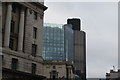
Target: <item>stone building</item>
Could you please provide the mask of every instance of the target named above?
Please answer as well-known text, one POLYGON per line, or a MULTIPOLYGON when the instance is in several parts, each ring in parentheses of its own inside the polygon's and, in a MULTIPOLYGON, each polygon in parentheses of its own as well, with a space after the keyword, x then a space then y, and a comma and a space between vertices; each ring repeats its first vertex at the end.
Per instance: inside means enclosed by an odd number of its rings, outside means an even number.
POLYGON ((2 59, 3 80, 6 79, 11 79, 11 78, 15 80, 16 78, 23 79, 34 80, 38 79, 41 80, 46 77, 43 76, 43 71, 42 66, 43 68, 42 49, 42 35, 43 23, 44 11, 48 8, 44 6, 43 1, 42 3, 40 2, 3 2, 2 5, 2 33, 1 32, 0 34, 2 34, 2 59))
POLYGON ((117 70, 119 71, 112 70, 111 69, 109 73, 106 73, 106 80, 119 80, 120 78, 120 69, 117 70))
POLYGON ((73 74, 74 68, 73 67, 73 63, 72 63, 69 61, 45 61, 43 69, 44 69, 43 74, 45 77, 46 75, 48 79, 53 79, 54 80, 58 79, 62 80, 65 79, 72 80, 74 76, 73 74))

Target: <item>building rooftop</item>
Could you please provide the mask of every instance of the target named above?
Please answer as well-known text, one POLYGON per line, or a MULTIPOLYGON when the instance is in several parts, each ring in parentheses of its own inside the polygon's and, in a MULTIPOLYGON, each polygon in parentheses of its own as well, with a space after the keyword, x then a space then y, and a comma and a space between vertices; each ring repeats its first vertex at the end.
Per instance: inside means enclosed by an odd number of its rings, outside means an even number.
POLYGON ((44 64, 56 64, 61 65, 62 64, 73 65, 73 62, 71 61, 57 60, 44 60, 44 64))

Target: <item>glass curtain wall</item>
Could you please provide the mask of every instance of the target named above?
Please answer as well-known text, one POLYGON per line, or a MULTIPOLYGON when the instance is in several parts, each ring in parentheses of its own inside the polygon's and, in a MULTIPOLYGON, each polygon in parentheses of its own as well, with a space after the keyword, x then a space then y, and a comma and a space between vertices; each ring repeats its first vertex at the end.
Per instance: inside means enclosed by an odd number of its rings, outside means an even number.
POLYGON ((55 24, 45 23, 44 25, 43 40, 43 54, 42 55, 44 60, 65 60, 64 47, 64 29, 62 24, 55 24))

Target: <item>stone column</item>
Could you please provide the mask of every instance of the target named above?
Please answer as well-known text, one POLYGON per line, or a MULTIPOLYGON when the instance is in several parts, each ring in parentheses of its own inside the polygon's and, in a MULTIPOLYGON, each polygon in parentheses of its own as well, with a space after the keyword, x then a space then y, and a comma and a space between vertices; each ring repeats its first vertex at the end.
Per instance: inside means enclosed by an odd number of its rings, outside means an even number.
POLYGON ((7 12, 6 19, 5 28, 4 41, 4 47, 9 47, 10 34, 11 21, 11 17, 12 13, 11 15, 12 11, 12 4, 10 3, 8 3, 7 8, 7 12))
POLYGON ((20 14, 20 18, 19 27, 18 40, 18 51, 22 51, 23 49, 23 41, 24 29, 24 21, 25 11, 22 7, 20 14))

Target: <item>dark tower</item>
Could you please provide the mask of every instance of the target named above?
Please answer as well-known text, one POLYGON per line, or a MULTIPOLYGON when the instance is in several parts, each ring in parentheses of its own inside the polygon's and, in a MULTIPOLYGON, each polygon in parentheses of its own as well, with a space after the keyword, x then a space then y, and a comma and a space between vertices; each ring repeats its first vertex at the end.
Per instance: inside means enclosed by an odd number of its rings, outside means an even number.
POLYGON ((75 30, 79 30, 80 31, 81 30, 80 26, 81 22, 80 19, 74 18, 73 19, 69 19, 67 20, 67 24, 71 24, 72 25, 72 29, 75 30))
POLYGON ((74 56, 74 59, 75 73, 77 75, 81 78, 79 79, 86 80, 86 33, 85 32, 81 30, 81 28, 80 23, 81 25, 80 19, 74 18, 73 19, 69 19, 67 20, 67 24, 71 24, 72 26, 72 27, 74 34, 74 46, 73 44, 74 48, 74 54, 73 52, 74 56))

